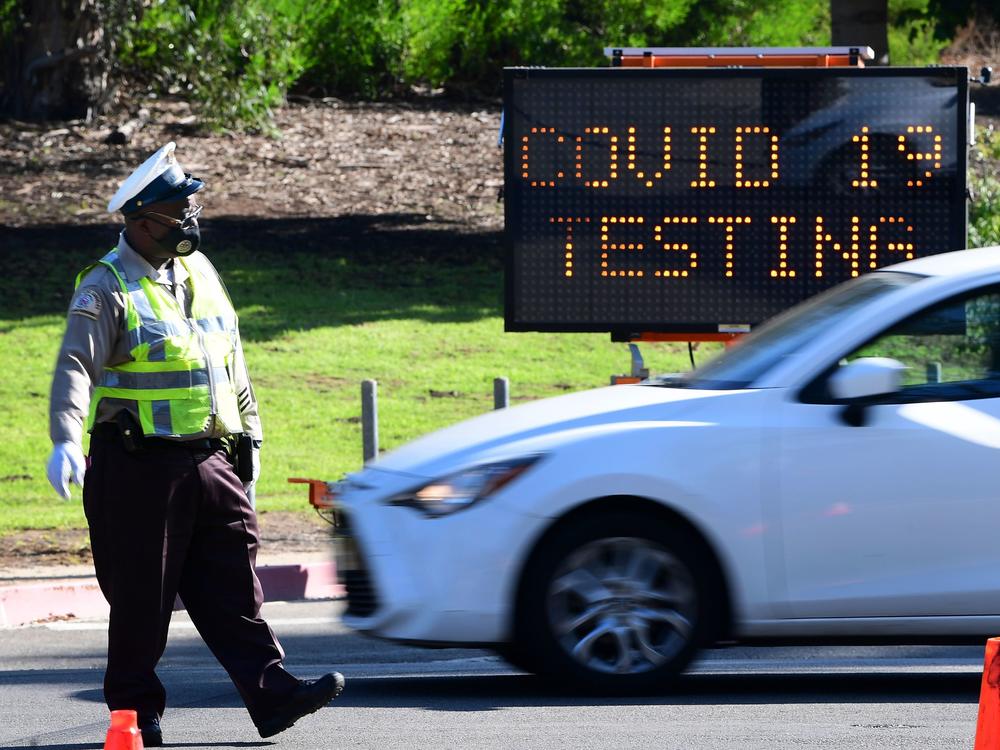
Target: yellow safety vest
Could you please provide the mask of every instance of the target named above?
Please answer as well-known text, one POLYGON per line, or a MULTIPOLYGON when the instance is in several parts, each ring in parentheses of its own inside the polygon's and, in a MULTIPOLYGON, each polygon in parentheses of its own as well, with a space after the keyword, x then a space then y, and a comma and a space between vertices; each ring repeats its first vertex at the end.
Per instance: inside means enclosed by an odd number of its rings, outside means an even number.
POLYGON ((132 361, 105 368, 91 400, 88 429, 92 428, 97 406, 104 397, 135 401, 142 430, 146 436, 187 437, 205 434, 214 416, 227 433, 243 432, 233 376, 234 357, 238 335, 238 319, 228 295, 210 264, 199 252, 177 260, 190 274, 191 318, 187 317, 175 298, 160 284, 144 276, 137 281, 128 281, 118 253, 116 248, 79 274, 75 282, 78 287, 86 273, 102 263, 115 274, 125 299, 125 324, 132 361))

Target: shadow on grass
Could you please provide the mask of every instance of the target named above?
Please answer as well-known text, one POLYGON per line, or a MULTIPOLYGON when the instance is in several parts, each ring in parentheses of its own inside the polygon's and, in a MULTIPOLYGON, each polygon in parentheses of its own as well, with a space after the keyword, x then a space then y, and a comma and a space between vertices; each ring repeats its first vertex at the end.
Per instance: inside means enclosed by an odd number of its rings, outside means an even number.
MULTIPOLYGON (((420 214, 390 214, 386 215, 349 215, 326 218, 261 219, 238 217, 207 218, 203 225, 203 249, 218 267, 241 314, 241 330, 246 340, 264 340, 280 337, 285 331, 412 318, 432 322, 465 322, 499 314, 502 307, 501 232, 470 231, 460 225, 428 221, 420 214)), ((0 278, 0 320, 11 321, 33 316, 65 314, 76 274, 115 244, 119 226, 50 224, 20 228, 0 227, 0 255, 6 271, 0 278)))

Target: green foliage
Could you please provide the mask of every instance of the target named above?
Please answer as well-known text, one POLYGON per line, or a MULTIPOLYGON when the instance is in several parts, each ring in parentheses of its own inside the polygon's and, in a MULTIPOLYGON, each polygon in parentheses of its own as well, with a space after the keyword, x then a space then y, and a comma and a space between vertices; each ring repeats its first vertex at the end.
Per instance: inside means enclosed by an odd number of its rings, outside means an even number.
MULTIPOLYGON (((514 65, 605 66, 604 46, 820 46, 829 43, 830 0, 499 0, 331 0, 319 4, 303 0, 154 0, 136 26, 125 29, 120 60, 125 69, 162 92, 181 92, 191 97, 214 126, 267 128, 271 108, 281 103, 290 85, 304 92, 368 98, 397 93, 411 85, 447 86, 454 91, 498 95, 502 67, 514 65)), ((936 62, 955 26, 942 0, 889 0, 889 42, 894 65, 923 65, 936 62)), ((4 23, 19 0, 0 0, 0 34, 4 23)), ((962 0, 966 5, 980 7, 974 0, 962 0)))
POLYGON ((829 32, 828 0, 545 0, 332 0, 323 4, 302 0, 245 0, 154 0, 137 24, 123 30, 119 63, 123 69, 158 92, 182 93, 194 101, 212 126, 268 128, 270 110, 281 102, 292 83, 304 91, 372 98, 414 84, 446 85, 458 91, 498 94, 502 67, 510 65, 605 66, 604 46, 781 45, 824 44, 829 32))
POLYGON ((991 18, 996 21, 1000 21, 1000 7, 995 0, 929 0, 927 4, 927 14, 935 20, 938 36, 942 38, 949 38, 953 36, 956 29, 968 23, 970 19, 987 19, 991 18))
POLYGON ((889 18, 888 37, 891 63, 896 66, 921 66, 937 63, 941 52, 948 44, 948 39, 939 37, 938 21, 931 8, 932 0, 890 0, 888 4, 889 18))
MULTIPOLYGON (((130 81, 147 84, 154 93, 180 93, 198 105, 205 121, 217 128, 269 129, 271 109, 281 104, 290 86, 304 92, 369 98, 398 93, 412 85, 446 86, 455 91, 498 95, 502 67, 514 65, 604 66, 604 46, 804 46, 829 44, 830 0, 437 0, 145 0, 140 18, 119 30, 117 67, 130 81)), ((997 16, 996 4, 982 0, 889 0, 889 45, 894 65, 925 65, 936 62, 957 27, 976 14, 997 16)), ((25 0, 0 0, 0 49, 16 31, 25 0)), ((124 0, 103 0, 109 7, 124 0)))
MULTIPOLYGON (((22 22, 22 8, 20 0, 0 0, 0 64, 6 62, 6 53, 15 32, 22 22)), ((7 77, 11 74, 5 63, 0 66, 0 101, 3 97, 3 92, 7 84, 7 77)))
POLYGON ((577 38, 563 36, 559 21, 560 0, 502 0, 494 3, 471 0, 405 0, 402 15, 406 38, 403 63, 404 74, 410 80, 424 80, 435 86, 448 82, 457 87, 485 87, 496 91, 501 60, 510 60, 510 64, 523 64, 535 57, 564 59, 564 49, 576 46, 577 38))
POLYGON ((123 31, 119 61, 126 71, 150 84, 154 91, 185 94, 199 105, 204 121, 215 128, 245 128, 263 130, 271 127, 271 109, 283 103, 288 86, 298 78, 307 65, 301 40, 304 36, 302 0, 285 0, 280 2, 219 0, 157 0, 146 10, 138 24, 123 31))
POLYGON ((731 0, 724 2, 714 1, 697 3, 686 25, 679 28, 672 44, 678 46, 690 45, 705 46, 828 46, 830 38, 830 0, 731 0))
POLYGON ((973 247, 1000 245, 1000 180, 996 176, 996 166, 1000 161, 1000 134, 992 127, 984 133, 980 133, 978 141, 970 155, 969 183, 972 195, 969 211, 969 245, 973 247))
POLYGON ((5 42, 9 39, 16 28, 21 16, 21 8, 19 0, 0 0, 0 42, 5 42))
POLYGON ((398 0, 333 0, 326 3, 319 3, 306 10, 303 26, 307 31, 302 41, 306 67, 304 75, 297 83, 297 88, 373 99, 380 93, 394 90, 400 77, 403 40, 398 0))
POLYGON ((501 67, 516 65, 578 66, 606 66, 603 49, 610 46, 763 45, 822 44, 829 34, 829 13, 827 0, 768 0, 764 2, 708 0, 696 4, 693 0, 444 0, 403 0, 401 14, 405 42, 403 70, 407 80, 498 93, 501 67))

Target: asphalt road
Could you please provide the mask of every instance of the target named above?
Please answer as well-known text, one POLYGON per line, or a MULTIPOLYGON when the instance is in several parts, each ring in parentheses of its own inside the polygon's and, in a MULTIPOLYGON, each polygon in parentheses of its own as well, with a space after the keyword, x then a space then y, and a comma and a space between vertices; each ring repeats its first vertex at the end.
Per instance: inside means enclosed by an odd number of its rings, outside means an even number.
MULTIPOLYGON (((194 748, 278 747, 326 750, 332 748, 554 748, 572 750, 643 748, 690 750, 805 748, 970 748, 974 737, 983 650, 977 647, 726 648, 708 652, 673 691, 655 697, 604 699, 558 694, 533 677, 516 672, 488 653, 469 650, 426 650, 403 647, 350 634, 338 623, 339 604, 330 602, 265 605, 265 613, 286 649, 289 669, 300 676, 315 676, 336 668, 347 676, 347 689, 339 700, 271 740, 260 740, 229 681, 183 614, 177 615, 159 672, 169 694, 163 729, 167 746, 194 748)), ((106 623, 68 622, 0 631, 0 747, 85 750, 102 748, 109 717, 101 695, 106 623)))

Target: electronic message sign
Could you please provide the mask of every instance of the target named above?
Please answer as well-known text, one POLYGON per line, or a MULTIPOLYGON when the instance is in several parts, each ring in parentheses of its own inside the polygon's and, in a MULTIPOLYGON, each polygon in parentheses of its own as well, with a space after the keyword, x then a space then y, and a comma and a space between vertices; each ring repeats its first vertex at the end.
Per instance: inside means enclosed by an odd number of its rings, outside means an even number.
POLYGON ((898 261, 963 248, 966 240, 966 163, 968 76, 966 68, 579 69, 507 68, 504 97, 506 280, 506 330, 610 331, 619 337, 646 332, 711 333, 743 330, 834 284, 898 261))

